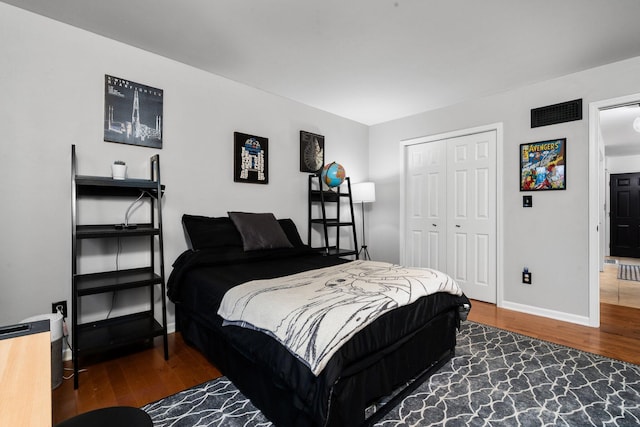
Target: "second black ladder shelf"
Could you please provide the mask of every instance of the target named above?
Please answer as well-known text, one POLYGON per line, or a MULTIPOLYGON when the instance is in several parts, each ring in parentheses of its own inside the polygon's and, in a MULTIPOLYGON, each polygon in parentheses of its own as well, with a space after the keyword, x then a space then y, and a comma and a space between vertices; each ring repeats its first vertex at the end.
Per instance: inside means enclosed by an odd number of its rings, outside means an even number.
POLYGON ((320 175, 310 175, 308 182, 308 245, 322 252, 326 255, 341 256, 353 256, 358 260, 357 240, 351 189, 350 178, 346 177, 344 183, 333 190, 323 188, 320 175), (322 242, 320 246, 314 246, 312 239, 314 229, 320 231, 322 242), (352 248, 341 245, 341 241, 346 239, 351 240, 352 248), (348 207, 348 217, 344 218, 343 208, 348 207), (342 233, 342 229, 348 230, 347 234, 342 233))

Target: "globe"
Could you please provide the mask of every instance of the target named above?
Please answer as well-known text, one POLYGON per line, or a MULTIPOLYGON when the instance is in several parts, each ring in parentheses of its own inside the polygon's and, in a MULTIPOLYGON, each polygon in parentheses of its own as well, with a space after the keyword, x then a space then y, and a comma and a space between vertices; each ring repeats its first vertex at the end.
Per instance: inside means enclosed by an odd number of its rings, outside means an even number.
POLYGON ((346 175, 343 166, 333 161, 332 163, 325 165, 321 173, 321 180, 329 187, 337 187, 343 183, 346 175))

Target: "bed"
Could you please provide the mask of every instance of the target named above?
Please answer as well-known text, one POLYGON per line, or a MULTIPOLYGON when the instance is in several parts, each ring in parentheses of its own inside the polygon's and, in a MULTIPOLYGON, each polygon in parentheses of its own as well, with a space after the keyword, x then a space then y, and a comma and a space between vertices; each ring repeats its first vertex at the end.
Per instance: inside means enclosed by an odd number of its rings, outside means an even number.
MULTIPOLYGON (((261 306, 266 318, 273 317, 276 311, 293 303, 291 285, 293 278, 313 276, 326 285, 312 292, 326 294, 330 300, 337 296, 350 298, 365 289, 333 274, 346 274, 361 281, 362 270, 397 267, 322 255, 302 243, 295 224, 289 219, 277 219, 271 214, 231 212, 228 217, 183 216, 183 224, 190 248, 177 258, 167 284, 169 298, 175 303, 177 327, 187 343, 196 347, 258 407, 276 426, 355 426, 374 423, 400 399, 453 356, 457 329, 470 309, 470 302, 463 293, 436 292, 396 305, 397 287, 382 284, 385 303, 366 301, 369 314, 373 305, 385 307, 364 323, 340 336, 340 343, 328 354, 317 356, 318 343, 314 342, 313 351, 297 352, 275 332, 243 319, 229 319, 225 308, 237 309, 239 301, 229 301, 230 295, 239 293, 256 304, 239 311, 253 315, 261 306), (265 295, 264 288, 246 290, 248 286, 263 286, 274 292, 275 300, 255 299, 265 295), (397 395, 378 410, 372 405, 393 392, 397 395), (303 356, 313 353, 312 361, 303 356)), ((341 321, 342 310, 333 306, 321 316, 315 312, 305 325, 290 335, 299 341, 301 335, 312 340, 326 328, 317 324, 319 316, 335 326, 350 323, 341 321)), ((310 281, 303 278, 304 284, 293 287, 310 287, 310 281)), ((317 306, 315 297, 311 297, 311 305, 317 306)))

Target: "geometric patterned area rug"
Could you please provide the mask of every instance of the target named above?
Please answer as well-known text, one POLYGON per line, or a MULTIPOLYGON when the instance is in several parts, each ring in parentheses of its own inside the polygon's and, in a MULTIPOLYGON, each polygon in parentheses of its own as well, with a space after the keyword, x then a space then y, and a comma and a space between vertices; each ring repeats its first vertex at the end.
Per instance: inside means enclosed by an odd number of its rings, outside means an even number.
POLYGON ((640 265, 618 264, 618 274, 617 278, 619 279, 633 281, 640 281, 640 265))
MULTIPOLYGON (((462 324, 454 358, 427 380, 375 425, 385 427, 424 426, 640 426, 640 366, 618 361, 468 321, 462 324)), ((273 426, 224 376, 142 407, 152 417, 155 427, 210 426, 273 426)))

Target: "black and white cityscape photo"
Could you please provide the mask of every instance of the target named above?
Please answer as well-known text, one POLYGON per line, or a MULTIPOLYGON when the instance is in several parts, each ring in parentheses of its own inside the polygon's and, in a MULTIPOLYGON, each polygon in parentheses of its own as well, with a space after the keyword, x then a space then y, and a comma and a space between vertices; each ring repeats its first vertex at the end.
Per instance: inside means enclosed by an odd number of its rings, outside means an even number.
POLYGON ((163 90, 144 85, 109 75, 105 75, 105 107, 104 140, 108 142, 122 143, 157 148, 162 148, 163 95, 163 90))

